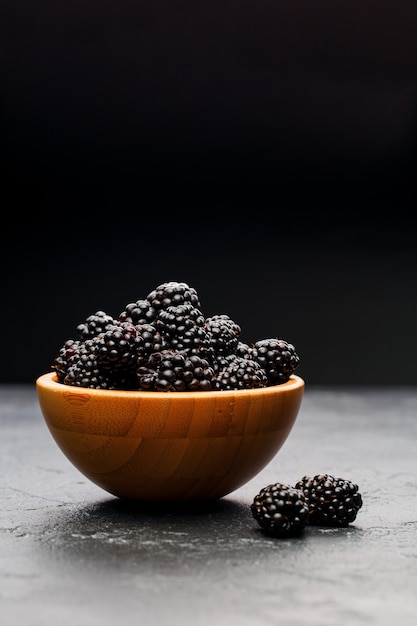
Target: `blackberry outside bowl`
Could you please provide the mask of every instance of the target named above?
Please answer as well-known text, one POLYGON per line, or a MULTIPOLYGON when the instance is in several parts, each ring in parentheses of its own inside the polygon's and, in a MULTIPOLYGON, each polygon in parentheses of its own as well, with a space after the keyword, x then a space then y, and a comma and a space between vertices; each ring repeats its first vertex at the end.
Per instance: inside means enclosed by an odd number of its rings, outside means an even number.
POLYGON ((36 385, 40 407, 49 431, 62 452, 77 469, 100 488, 119 498, 162 502, 218 499, 237 489, 259 473, 275 456, 286 440, 296 420, 302 401, 305 386, 302 378, 293 374, 287 383, 263 388, 231 391, 165 392, 102 390, 69 386, 58 382, 54 373, 47 373, 37 378, 36 385))

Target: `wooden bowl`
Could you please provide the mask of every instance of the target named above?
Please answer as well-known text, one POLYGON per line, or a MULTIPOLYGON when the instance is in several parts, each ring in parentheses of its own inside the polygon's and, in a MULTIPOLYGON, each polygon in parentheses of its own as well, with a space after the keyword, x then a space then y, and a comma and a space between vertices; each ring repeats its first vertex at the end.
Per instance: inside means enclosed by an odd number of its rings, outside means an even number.
POLYGON ((36 380, 37 393, 42 413, 52 436, 62 451, 77 469, 98 486, 117 497, 148 501, 183 501, 217 499, 237 489, 259 473, 273 458, 285 442, 294 424, 300 408, 304 391, 304 380, 294 375, 284 384, 252 390, 193 392, 164 392, 101 390, 68 386, 58 382, 54 373, 46 373, 36 380))

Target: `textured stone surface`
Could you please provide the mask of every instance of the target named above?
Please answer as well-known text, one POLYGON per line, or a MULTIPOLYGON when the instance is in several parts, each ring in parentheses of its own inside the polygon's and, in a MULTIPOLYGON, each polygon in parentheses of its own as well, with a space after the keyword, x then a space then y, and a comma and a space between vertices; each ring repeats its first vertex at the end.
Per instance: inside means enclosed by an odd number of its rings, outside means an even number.
POLYGON ((417 390, 392 388, 372 389, 307 389, 296 425, 281 451, 257 477, 225 498, 211 504, 185 507, 151 507, 119 501, 89 482, 62 456, 44 424, 32 386, 0 386, 0 613, 2 626, 44 626, 45 622, 84 626, 140 623, 157 624, 266 626, 277 622, 286 626, 415 625, 417 614, 417 390), (282 540, 265 536, 252 518, 249 505, 260 488, 276 480, 293 484, 302 475, 328 472, 358 483, 364 503, 354 524, 344 529, 307 528, 302 537, 282 540))

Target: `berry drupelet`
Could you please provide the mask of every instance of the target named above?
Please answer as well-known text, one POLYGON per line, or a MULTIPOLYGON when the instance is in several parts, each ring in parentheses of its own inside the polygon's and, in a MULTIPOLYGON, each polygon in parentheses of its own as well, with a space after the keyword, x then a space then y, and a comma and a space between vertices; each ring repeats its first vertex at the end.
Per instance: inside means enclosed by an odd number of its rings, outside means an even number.
POLYGON ((362 498, 357 485, 346 479, 335 477, 329 474, 318 474, 311 477, 305 476, 296 483, 295 487, 302 490, 305 496, 309 506, 308 524, 322 526, 345 527, 355 520, 358 512, 362 506, 362 498))
POLYGON ((288 537, 300 535, 304 529, 306 525, 308 514, 308 505, 303 491, 282 483, 278 482, 264 487, 255 497, 250 507, 253 516, 262 529, 272 535, 279 537, 288 537))

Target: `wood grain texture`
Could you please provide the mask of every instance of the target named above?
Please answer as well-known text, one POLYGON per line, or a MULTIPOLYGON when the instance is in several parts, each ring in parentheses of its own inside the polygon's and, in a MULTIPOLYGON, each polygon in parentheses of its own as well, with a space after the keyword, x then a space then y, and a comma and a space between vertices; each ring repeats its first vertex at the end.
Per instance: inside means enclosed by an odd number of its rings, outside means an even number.
POLYGON ((234 391, 187 392, 175 393, 82 389, 57 383, 53 372, 38 378, 36 384, 39 403, 46 423, 58 446, 75 467, 93 482, 113 495, 123 498, 159 501, 196 500, 216 499, 240 487, 263 469, 282 447, 290 432, 298 415, 304 392, 304 380, 295 375, 285 384, 258 389, 234 391))

